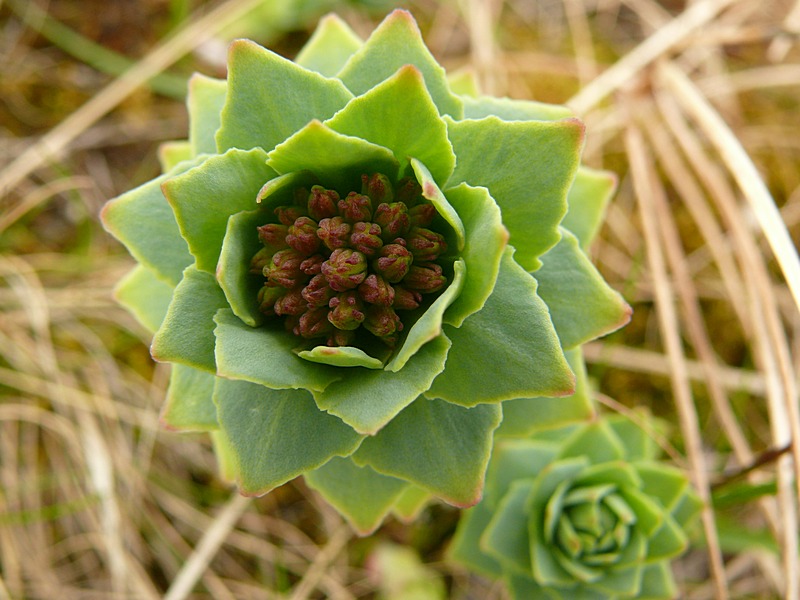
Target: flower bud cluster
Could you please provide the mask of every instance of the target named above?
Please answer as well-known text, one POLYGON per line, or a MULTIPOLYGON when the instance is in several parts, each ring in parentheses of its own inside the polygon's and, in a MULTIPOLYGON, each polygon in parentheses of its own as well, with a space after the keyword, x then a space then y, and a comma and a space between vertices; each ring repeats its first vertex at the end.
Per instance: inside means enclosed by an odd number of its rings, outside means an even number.
POLYGON ((335 191, 316 185, 309 190, 302 188, 295 191, 293 205, 276 207, 274 221, 258 227, 258 236, 263 246, 252 258, 249 271, 265 278, 258 296, 258 308, 266 315, 284 317, 288 329, 298 336, 308 339, 324 338, 329 346, 352 345, 364 331, 393 347, 404 325, 396 312, 413 310, 420 306, 424 295, 439 292, 448 284, 438 260, 448 250, 444 236, 430 228, 438 213, 433 205, 422 198, 419 184, 412 178, 404 178, 395 185, 383 174, 362 175, 362 190, 342 197, 335 191))

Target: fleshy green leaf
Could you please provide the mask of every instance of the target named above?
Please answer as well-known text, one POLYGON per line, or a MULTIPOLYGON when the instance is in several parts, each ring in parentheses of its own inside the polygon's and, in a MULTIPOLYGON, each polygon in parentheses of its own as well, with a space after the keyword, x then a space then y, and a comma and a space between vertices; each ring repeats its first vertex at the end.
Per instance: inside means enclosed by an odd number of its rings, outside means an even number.
POLYGON ((228 309, 218 311, 214 318, 217 328, 213 330, 217 340, 216 347, 217 370, 220 376, 248 381, 275 389, 300 388, 315 391, 321 391, 344 375, 336 368, 309 362, 295 355, 293 350, 298 341, 294 336, 288 334, 280 324, 268 323, 258 328, 252 328, 244 323, 228 309))
POLYGON ((425 344, 442 335, 442 322, 445 311, 459 294, 461 290, 465 276, 465 269, 464 262, 460 260, 454 263, 454 270, 453 279, 448 286, 436 299, 410 328, 405 338, 393 358, 385 367, 388 371, 397 372, 403 369, 406 364, 425 344))
POLYGON ((162 183, 202 163, 208 157, 204 155, 189 162, 181 163, 168 173, 152 180, 108 202, 104 207, 101 214, 103 224, 107 231, 123 243, 134 258, 140 263, 153 271, 155 275, 169 284, 176 285, 181 280, 184 268, 194 262, 185 241, 181 236, 173 211, 163 195, 161 188, 162 183))
POLYGON ((588 420, 596 413, 591 399, 589 386, 587 380, 585 364, 582 355, 582 351, 579 347, 564 352, 571 369, 576 377, 575 393, 569 396, 553 398, 549 397, 523 398, 514 399, 503 402, 504 421, 495 434, 499 437, 527 437, 538 431, 560 427, 566 424, 588 420))
POLYGON ((625 448, 622 442, 614 433, 605 421, 599 420, 578 430, 577 434, 565 441, 559 454, 560 458, 576 457, 585 456, 594 464, 600 464, 625 458, 625 448))
POLYGON ((222 429, 217 429, 210 432, 214 453, 217 459, 220 478, 227 484, 232 485, 237 481, 238 477, 236 461, 234 452, 222 429))
POLYGON ((165 319, 154 337, 151 348, 151 354, 158 361, 176 362, 210 372, 215 372, 215 363, 214 354, 215 344, 213 319, 216 312, 227 305, 225 296, 212 275, 191 266, 186 269, 183 278, 176 288, 165 319))
POLYGON ((478 96, 473 98, 467 97, 461 97, 464 104, 464 119, 479 119, 490 116, 495 116, 507 121, 556 120, 573 117, 572 111, 565 106, 551 104, 532 101, 488 96, 478 96))
POLYGON ((471 506, 478 502, 482 493, 484 475, 491 450, 492 434, 502 417, 498 406, 482 405, 468 409, 444 402, 419 398, 399 414, 375 436, 366 439, 354 457, 357 464, 368 464, 380 473, 404 479, 427 490, 451 504, 461 507, 471 506))
POLYGON ((632 311, 619 294, 608 285, 580 248, 576 236, 562 228, 563 236, 561 241, 541 258, 543 266, 534 274, 539 283, 539 294, 549 307, 554 325, 564 348, 571 348, 617 329, 629 321, 632 311))
POLYGON ((193 156, 205 153, 216 153, 215 134, 220 125, 220 114, 226 99, 227 81, 213 78, 196 73, 189 80, 189 86, 187 98, 187 107, 189 115, 189 139, 193 156))
POLYGON ((159 164, 163 173, 169 172, 182 162, 193 159, 195 155, 190 144, 187 140, 175 140, 161 143, 157 151, 159 164))
POLYGON ((390 150, 359 138, 344 135, 334 131, 319 121, 313 120, 291 137, 270 152, 268 164, 280 173, 289 173, 302 170, 311 170, 325 187, 335 189, 344 197, 351 191, 361 191, 361 174, 379 172, 393 178, 397 176, 399 164, 390 150))
POLYGON ((437 211, 439 216, 449 225, 455 235, 455 243, 456 249, 460 252, 465 248, 466 236, 464 226, 459 215, 454 208, 449 202, 441 190, 428 169, 422 162, 415 158, 411 158, 411 164, 417 180, 421 187, 423 196, 433 204, 437 211))
POLYGON ((475 72, 470 67, 448 72, 447 79, 450 88, 453 93, 458 94, 463 102, 466 97, 471 98, 475 98, 480 95, 480 86, 475 72))
POLYGON ((582 248, 586 249, 592 242, 602 222, 606 207, 616 188, 616 176, 611 172, 592 169, 582 166, 578 170, 574 181, 568 195, 568 211, 562 222, 562 226, 572 232, 580 241, 582 248))
POLYGON ((690 491, 689 483, 685 475, 675 467, 655 462, 635 462, 637 472, 642 481, 642 491, 650 496, 657 498, 666 509, 670 511, 679 504, 682 497, 690 491))
POLYGON ((161 414, 161 422, 168 428, 179 431, 212 431, 218 429, 216 410, 213 400, 213 393, 216 376, 210 373, 179 364, 173 364, 172 368, 166 401, 161 414))
POLYGON ((528 480, 521 479, 512 482, 508 490, 499 502, 492 518, 480 539, 480 547, 486 551, 491 557, 499 561, 505 569, 524 574, 530 572, 530 547, 527 530, 519 525, 526 522, 527 504, 534 484, 532 479, 528 480))
POLYGON ((528 509, 528 532, 530 544, 531 564, 534 577, 542 586, 560 586, 572 584, 574 580, 572 576, 565 571, 553 554, 544 537, 543 523, 545 506, 557 487, 565 481, 573 479, 585 469, 589 462, 585 457, 563 459, 552 463, 542 470, 532 489, 528 509))
POLYGON ((476 572, 492 578, 499 578, 503 572, 500 563, 482 550, 479 544, 479 539, 495 513, 487 507, 486 502, 480 502, 475 506, 463 512, 460 521, 447 552, 448 559, 459 563, 476 572))
POLYGON ((344 108, 325 123, 332 129, 340 133, 360 138, 390 149, 400 163, 401 173, 412 156, 426 165, 437 182, 444 183, 453 171, 456 159, 447 136, 447 127, 440 117, 426 88, 422 74, 415 66, 405 65, 392 76, 351 101, 344 108))
POLYGON ((233 450, 242 493, 249 495, 260 495, 308 471, 319 467, 335 456, 348 456, 360 445, 362 437, 338 419, 318 410, 310 394, 303 390, 275 390, 251 383, 217 378, 213 399, 217 406, 219 422, 233 450))
MULTIPOLYGON (((658 432, 657 421, 644 413, 640 413, 641 420, 621 414, 613 414, 606 417, 606 421, 619 439, 623 441, 626 453, 626 458, 631 461, 652 461, 658 458, 663 451, 654 438, 654 433, 658 432)), ((659 464, 650 462, 649 464, 659 464)))
POLYGON ((456 168, 446 187, 452 187, 461 182, 486 187, 501 209, 504 223, 510 234, 509 243, 517 248, 516 260, 530 272, 541 266, 538 258, 557 243, 560 238, 559 224, 567 210, 567 195, 578 167, 583 138, 583 125, 576 118, 557 121, 502 121, 494 116, 478 120, 454 121, 446 117, 450 139, 457 157, 456 168))
POLYGON ((382 81, 390 77, 398 70, 406 65, 413 65, 423 73, 426 85, 440 113, 450 115, 461 119, 463 111, 461 100, 450 91, 444 69, 438 64, 424 43, 417 25, 410 13, 403 10, 395 10, 377 27, 365 43, 348 61, 338 75, 350 91, 357 95, 361 95, 382 81))
POLYGON ((606 574, 604 577, 594 584, 599 592, 604 592, 611 597, 617 596, 628 597, 638 597, 644 570, 644 565, 637 564, 628 569, 620 570, 614 570, 606 574))
POLYGON ((326 78, 316 72, 310 71, 248 40, 236 40, 230 45, 228 67, 228 94, 221 116, 221 126, 216 135, 217 150, 221 153, 232 147, 246 149, 261 147, 267 152, 314 119, 325 120, 346 104, 353 97, 339 80, 326 78))
POLYGON ((265 223, 267 216, 263 210, 241 211, 228 219, 216 273, 217 279, 234 314, 251 327, 261 325, 264 321, 264 315, 258 309, 258 293, 264 282, 264 278, 249 272, 251 258, 263 247, 258 237, 257 227, 265 223))
POLYGON ((446 191, 445 195, 460 217, 465 229, 465 245, 459 256, 466 262, 466 277, 460 293, 445 313, 444 322, 455 327, 460 327, 466 318, 481 309, 492 292, 498 275, 501 259, 508 240, 508 233, 502 223, 502 216, 497 205, 484 188, 474 188, 462 184, 446 191))
POLYGON ((536 281, 514 261, 511 249, 507 249, 500 265, 500 272, 494 290, 481 311, 470 316, 460 328, 445 327, 445 333, 453 342, 447 368, 434 382, 426 395, 467 406, 522 397, 565 395, 573 392, 575 382, 551 324, 547 308, 536 293, 536 281))
POLYGON ((430 386, 430 382, 444 368, 450 342, 445 336, 440 336, 421 348, 408 362, 404 368, 395 373, 390 371, 355 368, 347 371, 339 381, 333 383, 323 390, 314 393, 315 399, 319 408, 337 416, 359 432, 373 434, 380 430, 430 386))
POLYGON ((506 494, 513 481, 520 479, 534 478, 541 471, 551 463, 556 454, 558 448, 556 444, 548 443, 537 440, 498 440, 494 448, 492 458, 487 471, 485 501, 493 510, 501 497, 506 494))
POLYGON ((637 597, 642 600, 652 600, 678 597, 678 590, 673 575, 668 562, 664 561, 646 565, 643 570, 641 583, 637 597))
POLYGON ((266 154, 259 148, 247 151, 232 149, 224 154, 211 157, 200 166, 165 182, 163 186, 164 192, 175 213, 181 232, 196 260, 197 268, 211 273, 215 272, 229 216, 241 211, 255 209, 257 195, 264 183, 277 175, 266 163, 266 154))
POLYGON ((619 490, 619 495, 624 498, 628 506, 633 510, 636 515, 636 526, 648 538, 660 528, 664 521, 664 513, 663 509, 657 502, 638 490, 630 488, 624 488, 619 490))
POLYGON ((349 458, 341 458, 335 457, 316 470, 304 474, 305 482, 312 488, 316 490, 343 515, 360 535, 369 535, 379 526, 391 509, 395 501, 409 484, 401 480, 380 474, 367 466, 359 467, 349 458))
POLYGON ((686 534, 680 526, 670 517, 666 517, 661 526, 651 537, 648 541, 647 561, 667 561, 681 554, 687 549, 688 541, 686 534))
POLYGON ((114 290, 115 299, 134 315, 139 322, 149 331, 153 333, 159 328, 166 314, 173 292, 174 288, 158 278, 149 270, 142 265, 138 265, 120 280, 114 290))
POLYGON ((298 352, 298 356, 308 361, 339 367, 362 367, 370 369, 381 369, 385 366, 382 361, 369 355, 359 348, 346 346, 341 347, 317 346, 310 350, 298 352))
POLYGON ((432 498, 431 494, 416 486, 408 485, 392 506, 392 512, 399 520, 408 523, 416 519, 432 498))
POLYGON ((316 29, 308 41, 299 52, 295 58, 295 63, 308 69, 317 72, 326 77, 334 77, 341 69, 347 61, 363 44, 362 39, 340 18, 334 14, 328 14, 320 20, 316 29))

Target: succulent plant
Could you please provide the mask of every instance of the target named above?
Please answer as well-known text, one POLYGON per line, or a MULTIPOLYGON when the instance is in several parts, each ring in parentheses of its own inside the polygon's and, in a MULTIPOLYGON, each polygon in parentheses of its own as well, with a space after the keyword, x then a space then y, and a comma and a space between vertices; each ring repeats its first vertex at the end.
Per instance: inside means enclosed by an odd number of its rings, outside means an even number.
POLYGON ((152 357, 174 365, 162 420, 170 429, 210 431, 226 477, 236 480, 243 494, 262 494, 302 474, 363 533, 375 528, 390 509, 409 515, 427 494, 464 507, 478 502, 502 401, 570 395, 575 379, 563 352, 626 323, 630 309, 604 281, 585 255, 585 242, 597 227, 615 182, 611 174, 579 166, 584 126, 562 106, 480 96, 464 79, 450 80, 429 52, 410 13, 398 10, 389 15, 365 42, 335 16, 327 17, 293 62, 244 39, 231 43, 227 81, 196 75, 189 84, 189 139, 164 145, 161 155, 164 174, 108 202, 101 216, 106 227, 140 263, 118 286, 117 297, 153 332, 152 357))
POLYGON ((661 450, 640 424, 616 414, 560 429, 538 432, 527 438, 498 440, 489 467, 485 497, 479 505, 465 512, 448 553, 451 559, 489 577, 502 578, 513 598, 638 599, 673 598, 678 594, 669 562, 688 548, 686 529, 702 506, 683 472, 657 459, 661 450))

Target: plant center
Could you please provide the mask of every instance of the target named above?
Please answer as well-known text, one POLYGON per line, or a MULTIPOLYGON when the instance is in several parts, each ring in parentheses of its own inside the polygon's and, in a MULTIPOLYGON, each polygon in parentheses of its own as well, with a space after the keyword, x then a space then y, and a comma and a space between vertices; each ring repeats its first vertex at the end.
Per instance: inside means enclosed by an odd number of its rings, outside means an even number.
POLYGON ((448 283, 438 259, 448 250, 444 236, 430 228, 438 214, 434 206, 422 197, 419 184, 412 178, 403 178, 395 185, 383 174, 362 175, 361 193, 353 191, 342 198, 336 191, 318 185, 294 190, 294 205, 275 208, 277 220, 258 227, 258 236, 264 247, 252 258, 249 272, 263 276, 264 284, 258 295, 259 310, 264 314, 284 318, 287 330, 304 339, 324 338, 328 346, 353 346, 371 336, 393 348, 404 326, 398 313, 418 309, 425 295, 440 292, 448 283))

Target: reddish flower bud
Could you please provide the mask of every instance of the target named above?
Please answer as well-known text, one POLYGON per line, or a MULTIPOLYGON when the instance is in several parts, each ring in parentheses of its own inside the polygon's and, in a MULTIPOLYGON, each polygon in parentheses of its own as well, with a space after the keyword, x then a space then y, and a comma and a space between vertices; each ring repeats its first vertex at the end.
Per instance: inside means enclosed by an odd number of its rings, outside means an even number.
POLYGON ((329 285, 326 276, 319 274, 314 276, 302 290, 302 295, 310 308, 317 307, 327 306, 329 301, 335 294, 334 290, 329 285))
POLYGON ((308 197, 308 210, 311 217, 318 221, 322 219, 332 217, 338 214, 337 204, 339 200, 339 194, 334 190, 328 190, 321 186, 316 185, 311 187, 311 192, 308 197))
POLYGON ((346 221, 350 222, 367 221, 371 220, 372 212, 372 205, 369 197, 365 195, 354 192, 350 192, 347 197, 338 201, 338 208, 341 215, 346 221))
POLYGON ((309 310, 302 314, 297 325, 294 329, 295 335, 299 335, 307 339, 311 339, 319 337, 326 337, 334 328, 332 324, 327 318, 329 310, 326 307, 309 310))
POLYGON ((402 286, 394 286, 394 299, 393 308, 396 310, 412 310, 418 308, 422 300, 421 294, 417 291, 408 289, 402 286))
POLYGON ((421 203, 409 209, 409 220, 411 227, 426 227, 430 225, 438 213, 433 205, 428 203, 421 203))
POLYGON ((351 229, 351 225, 345 222, 342 217, 337 216, 330 218, 325 218, 320 221, 317 231, 317 235, 322 241, 328 249, 333 250, 346 247, 349 242, 349 237, 351 229))
POLYGON ((304 255, 308 256, 316 252, 320 245, 320 240, 316 234, 318 226, 317 222, 306 216, 302 216, 297 218, 291 226, 289 226, 286 241, 291 248, 304 255))
POLYGON ((265 246, 275 251, 289 247, 285 239, 288 233, 288 226, 280 224, 269 223, 257 228, 259 239, 265 246))
POLYGON ((392 202, 394 194, 391 184, 388 177, 379 173, 375 173, 370 176, 364 174, 361 176, 362 182, 362 187, 361 194, 369 196, 374 205, 385 202, 392 202))
POLYGON ((421 198, 422 189, 418 182, 412 177, 404 177, 398 181, 395 187, 395 201, 405 203, 409 208, 417 204, 421 198))
POLYGON ((289 248, 277 252, 272 258, 272 264, 267 271, 266 267, 264 274, 268 279, 271 284, 279 285, 288 289, 303 283, 308 280, 308 276, 300 270, 300 265, 305 257, 293 249, 289 248))
POLYGON ((447 243, 442 235, 425 228, 417 227, 413 227, 406 238, 408 248, 414 257, 415 261, 433 261, 447 250, 447 243))
POLYGON ((334 327, 329 334, 326 344, 331 347, 350 346, 356 337, 355 331, 351 330, 342 330, 334 327))
POLYGON ((365 278, 367 274, 367 260, 363 253, 347 248, 334 250, 328 260, 323 263, 321 268, 322 272, 327 278, 330 286, 337 291, 345 291, 357 287, 365 278))
POLYGON ((274 212, 282 224, 288 227, 292 225, 299 217, 306 215, 306 210, 298 206, 280 206, 275 208, 274 212))
POLYGON ((274 307, 276 300, 286 293, 285 289, 279 286, 264 285, 259 291, 258 294, 257 299, 259 307, 259 311, 266 315, 270 316, 275 315, 274 307))
POLYGON ((421 263, 412 265, 403 281, 404 286, 412 290, 416 290, 423 294, 435 292, 441 290, 447 282, 446 278, 442 273, 442 269, 437 263, 421 263))
POLYGON ((341 293, 331 299, 328 306, 332 307, 327 316, 328 320, 338 329, 345 330, 354 330, 358 328, 365 318, 362 302, 355 291, 350 291, 341 293))
POLYGON ((390 283, 394 283, 398 282, 406 276, 413 260, 413 257, 410 251, 402 245, 397 243, 392 243, 383 246, 379 253, 379 257, 372 261, 372 267, 390 283))
POLYGON ((300 287, 287 291, 276 300, 274 304, 274 311, 276 315, 291 315, 298 316, 304 313, 308 308, 306 303, 301 294, 300 287))
POLYGON ((390 336, 396 332, 402 330, 403 326, 399 317, 391 307, 372 305, 366 307, 366 316, 363 322, 363 326, 374 335, 380 337, 390 336))
POLYGON ((350 242, 352 248, 361 252, 367 257, 371 257, 376 254, 383 244, 381 237, 381 227, 375 223, 363 222, 358 222, 353 225, 350 242))
POLYGON ((271 265, 272 257, 275 252, 269 248, 262 248, 251 258, 249 273, 259 275, 263 274, 265 267, 269 267, 271 265))
POLYGON ((381 237, 386 241, 391 240, 404 235, 409 229, 410 223, 407 206, 403 203, 395 202, 390 204, 384 203, 378 205, 373 217, 373 221, 381 227, 381 237))
POLYGON ((321 273, 321 266, 325 259, 324 255, 318 254, 314 254, 301 262, 300 266, 300 270, 307 275, 312 276, 321 273))
POLYGON ((390 306, 393 304, 395 295, 393 287, 381 276, 373 273, 367 276, 365 280, 359 285, 358 290, 360 297, 368 303, 386 306, 390 306))

